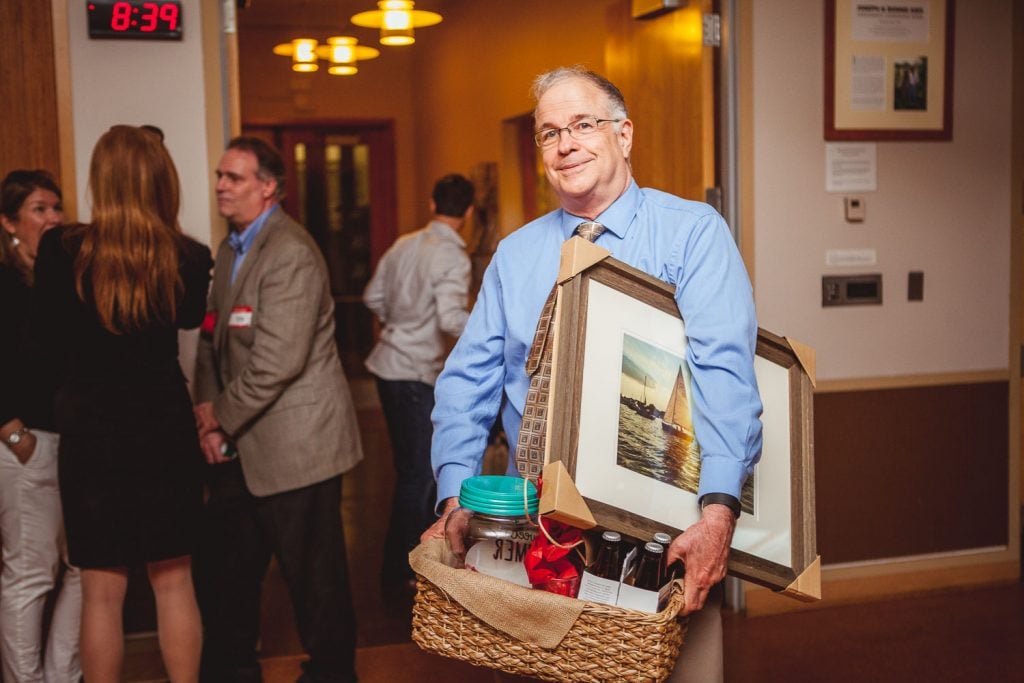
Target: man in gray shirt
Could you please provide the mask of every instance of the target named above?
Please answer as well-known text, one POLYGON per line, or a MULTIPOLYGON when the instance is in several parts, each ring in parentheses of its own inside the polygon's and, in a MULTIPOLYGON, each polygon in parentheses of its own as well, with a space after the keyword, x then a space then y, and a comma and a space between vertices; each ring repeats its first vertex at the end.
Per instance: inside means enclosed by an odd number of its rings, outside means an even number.
POLYGON ((389 528, 385 543, 382 584, 387 589, 411 584, 413 577, 406 554, 418 544, 421 531, 433 522, 435 487, 431 464, 432 425, 430 418, 434 403, 434 383, 444 363, 450 338, 460 336, 468 317, 467 304, 471 265, 458 231, 473 211, 474 186, 462 175, 448 174, 436 182, 431 199, 432 220, 420 230, 401 236, 382 257, 364 293, 364 302, 382 323, 381 337, 367 359, 366 366, 375 376, 392 446, 396 476, 389 528))

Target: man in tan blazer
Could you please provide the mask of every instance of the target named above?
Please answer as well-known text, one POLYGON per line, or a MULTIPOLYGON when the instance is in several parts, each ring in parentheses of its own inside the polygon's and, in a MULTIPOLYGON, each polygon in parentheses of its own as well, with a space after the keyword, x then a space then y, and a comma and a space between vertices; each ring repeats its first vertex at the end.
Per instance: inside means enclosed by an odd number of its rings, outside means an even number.
POLYGON ((262 680, 255 650, 259 636, 260 586, 271 556, 275 555, 289 589, 303 647, 310 656, 300 680, 307 683, 354 682, 355 627, 340 514, 341 475, 362 460, 358 427, 349 389, 335 348, 333 303, 326 264, 310 234, 279 207, 284 185, 284 165, 277 151, 257 138, 233 138, 218 165, 216 187, 219 211, 230 223, 231 233, 219 247, 206 318, 201 330, 196 373, 196 414, 204 453, 209 464, 207 517, 195 565, 197 591, 204 621, 203 682, 248 683, 262 680))

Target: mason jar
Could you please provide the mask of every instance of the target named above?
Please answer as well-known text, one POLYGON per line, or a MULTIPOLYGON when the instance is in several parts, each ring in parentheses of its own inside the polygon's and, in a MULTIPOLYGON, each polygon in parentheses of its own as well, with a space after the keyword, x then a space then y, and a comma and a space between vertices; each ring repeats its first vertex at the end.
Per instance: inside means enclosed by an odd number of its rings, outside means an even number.
POLYGON ((473 570, 510 581, 525 587, 530 587, 523 560, 538 531, 535 521, 540 501, 533 483, 518 477, 495 475, 482 475, 464 480, 459 497, 461 510, 454 514, 463 514, 468 518, 464 537, 465 549, 464 565, 473 570))

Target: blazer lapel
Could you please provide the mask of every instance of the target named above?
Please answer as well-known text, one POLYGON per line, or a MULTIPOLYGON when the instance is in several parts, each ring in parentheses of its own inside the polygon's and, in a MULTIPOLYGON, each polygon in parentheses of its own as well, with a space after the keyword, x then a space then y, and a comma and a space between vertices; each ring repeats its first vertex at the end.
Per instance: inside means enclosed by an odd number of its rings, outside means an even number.
POLYGON ((225 239, 223 247, 227 252, 224 262, 222 289, 223 295, 221 313, 222 322, 219 343, 225 343, 227 332, 227 319, 231 313, 231 309, 238 300, 251 273, 259 267, 260 254, 270 238, 270 233, 276 229, 284 214, 284 210, 279 206, 270 214, 246 255, 247 256, 231 284, 231 267, 235 255, 225 239))
POLYGON ((230 293, 230 273, 235 254, 225 238, 218 250, 212 288, 213 297, 218 315, 214 333, 214 346, 217 350, 222 347, 228 324, 228 320, 230 313, 228 298, 230 293))
POLYGON ((225 302, 227 311, 234 305, 241 290, 247 278, 255 270, 260 259, 260 253, 268 241, 270 235, 275 229, 281 220, 283 210, 278 206, 268 218, 260 232, 254 240, 235 278, 234 283, 230 283, 230 267, 228 274, 229 285, 227 298, 225 302))

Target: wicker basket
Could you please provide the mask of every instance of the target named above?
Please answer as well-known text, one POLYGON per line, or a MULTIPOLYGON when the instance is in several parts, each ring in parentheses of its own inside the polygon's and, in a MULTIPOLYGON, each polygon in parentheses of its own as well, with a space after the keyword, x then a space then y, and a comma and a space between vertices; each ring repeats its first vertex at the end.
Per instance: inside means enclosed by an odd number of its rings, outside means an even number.
MULTIPOLYGON (((663 681, 671 674, 683 640, 686 627, 676 618, 683 605, 683 595, 678 586, 674 587, 668 605, 661 613, 652 614, 585 601, 583 612, 558 646, 551 650, 517 640, 479 620, 428 580, 419 575, 413 609, 412 638, 422 649, 476 665, 550 681, 576 681, 590 683, 605 681, 663 681)), ((508 590, 529 593, 531 589, 509 584, 508 590)))

